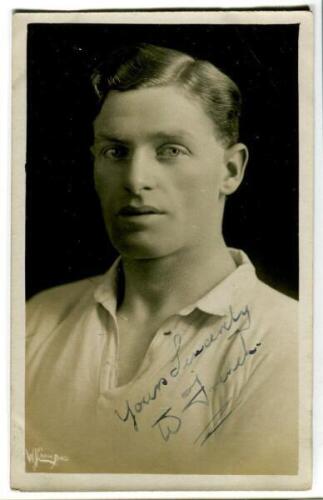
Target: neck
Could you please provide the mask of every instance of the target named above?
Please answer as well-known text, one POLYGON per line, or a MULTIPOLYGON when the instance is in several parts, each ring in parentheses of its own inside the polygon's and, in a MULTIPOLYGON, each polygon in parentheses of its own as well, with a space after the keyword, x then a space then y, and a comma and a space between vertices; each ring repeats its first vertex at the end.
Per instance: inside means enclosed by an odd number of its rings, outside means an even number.
POLYGON ((184 307, 194 302, 220 282, 234 270, 236 266, 222 238, 212 249, 196 248, 180 253, 161 258, 147 259, 133 259, 123 258, 123 267, 125 283, 124 296, 119 311, 127 316, 139 318, 143 321, 155 316, 162 317, 168 317, 184 307))

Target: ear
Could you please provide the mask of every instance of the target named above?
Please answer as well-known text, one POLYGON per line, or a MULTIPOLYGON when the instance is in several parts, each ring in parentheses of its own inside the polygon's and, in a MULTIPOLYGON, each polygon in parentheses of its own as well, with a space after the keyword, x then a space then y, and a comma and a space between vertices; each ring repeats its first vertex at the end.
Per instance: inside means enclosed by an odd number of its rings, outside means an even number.
POLYGON ((224 195, 229 195, 236 191, 243 179, 246 166, 249 156, 248 150, 246 146, 242 143, 238 143, 224 151, 224 175, 222 180, 220 192, 224 195))

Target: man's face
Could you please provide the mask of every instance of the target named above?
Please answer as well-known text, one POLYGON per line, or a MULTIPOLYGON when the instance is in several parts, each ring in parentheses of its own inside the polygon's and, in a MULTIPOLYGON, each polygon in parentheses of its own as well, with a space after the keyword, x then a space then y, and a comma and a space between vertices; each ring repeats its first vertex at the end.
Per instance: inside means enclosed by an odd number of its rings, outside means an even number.
POLYGON ((176 87, 169 86, 142 89, 123 92, 113 91, 109 93, 94 123, 95 184, 100 200, 107 230, 111 241, 120 254, 130 258, 158 258, 212 244, 220 237, 224 200, 221 185, 226 172, 225 161, 225 149, 215 137, 214 125, 197 100, 190 97, 176 87))

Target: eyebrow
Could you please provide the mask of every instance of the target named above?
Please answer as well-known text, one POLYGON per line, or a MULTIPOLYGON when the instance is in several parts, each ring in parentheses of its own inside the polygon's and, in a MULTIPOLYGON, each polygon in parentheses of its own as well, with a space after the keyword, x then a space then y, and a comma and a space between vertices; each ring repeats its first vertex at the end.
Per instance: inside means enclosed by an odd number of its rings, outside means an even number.
POLYGON ((193 139, 193 135, 188 131, 182 130, 176 130, 169 132, 164 132, 162 131, 155 133, 150 134, 154 137, 167 140, 182 139, 193 139))
MULTIPOLYGON (((188 131, 184 130, 175 130, 170 132, 160 131, 153 132, 147 135, 148 138, 153 139, 160 139, 164 140, 169 141, 188 139, 192 140, 194 138, 192 134, 188 131)), ((118 136, 103 132, 98 132, 100 133, 95 134, 94 138, 96 141, 105 140, 114 143, 130 144, 128 143, 132 142, 126 139, 122 137, 122 135, 118 136)))
POLYGON ((99 140, 108 141, 114 143, 126 143, 130 142, 126 140, 121 138, 118 138, 114 136, 104 133, 97 133, 99 134, 94 134, 94 137, 95 141, 99 140))

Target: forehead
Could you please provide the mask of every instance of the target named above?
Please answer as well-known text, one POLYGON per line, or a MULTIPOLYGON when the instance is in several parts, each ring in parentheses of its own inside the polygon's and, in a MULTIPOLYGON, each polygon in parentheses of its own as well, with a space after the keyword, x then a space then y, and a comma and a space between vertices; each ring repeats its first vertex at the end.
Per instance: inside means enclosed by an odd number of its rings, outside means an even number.
POLYGON ((171 134, 180 131, 185 134, 199 138, 214 138, 214 126, 212 121, 206 113, 199 99, 188 94, 176 87, 169 86, 165 87, 156 87, 125 91, 111 91, 105 100, 99 113, 94 122, 95 135, 105 134, 117 136, 121 139, 128 135, 132 137, 148 134, 160 133, 171 134))

